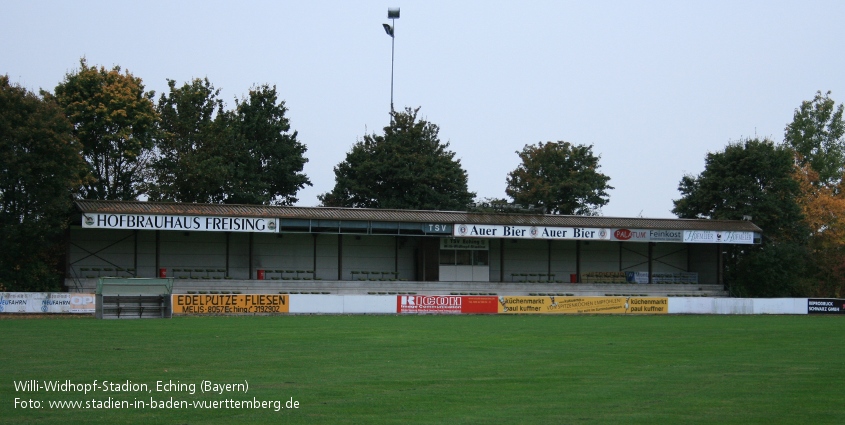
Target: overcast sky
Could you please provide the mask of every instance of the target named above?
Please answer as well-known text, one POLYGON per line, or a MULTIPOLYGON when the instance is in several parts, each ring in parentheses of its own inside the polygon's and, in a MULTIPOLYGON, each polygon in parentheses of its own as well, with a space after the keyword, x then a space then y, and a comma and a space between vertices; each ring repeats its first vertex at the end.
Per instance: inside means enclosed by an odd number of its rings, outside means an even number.
POLYGON ((51 90, 86 57, 90 65, 119 66, 140 78, 158 97, 166 90, 168 77, 180 85, 196 77, 207 77, 221 93, 229 108, 255 84, 275 84, 300 141, 308 147, 305 172, 314 185, 299 192, 300 206, 318 206, 317 195, 333 189, 333 168, 364 134, 381 133, 390 120, 391 39, 383 30, 389 7, 401 7, 401 17, 396 21, 394 91, 395 108, 421 107, 421 116, 440 127, 440 137, 455 152, 469 176, 469 188, 480 197, 505 197, 506 175, 520 164, 516 152, 528 144, 559 140, 588 145, 600 156, 601 171, 611 178, 610 203, 602 209, 605 216, 671 217, 672 200, 680 197, 676 187, 683 175, 702 172, 705 154, 722 150, 727 143, 756 135, 782 142, 784 128, 802 101, 812 99, 816 91, 830 91, 838 104, 845 100, 845 1, 408 1, 76 1, 4 0, 0 20, 0 73, 31 90, 51 90))

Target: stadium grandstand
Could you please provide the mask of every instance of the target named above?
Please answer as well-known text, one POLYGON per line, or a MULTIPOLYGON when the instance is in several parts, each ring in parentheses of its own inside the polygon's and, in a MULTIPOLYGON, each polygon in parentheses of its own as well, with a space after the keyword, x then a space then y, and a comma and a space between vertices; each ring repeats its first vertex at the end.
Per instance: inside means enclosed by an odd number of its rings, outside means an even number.
POLYGON ((727 296, 723 281, 723 252, 728 245, 746 245, 760 242, 761 229, 750 221, 735 221, 547 215, 518 212, 493 213, 342 208, 77 200, 78 214, 70 228, 65 285, 73 292, 92 292, 101 277, 173 277, 173 293, 400 294, 614 296, 727 296))

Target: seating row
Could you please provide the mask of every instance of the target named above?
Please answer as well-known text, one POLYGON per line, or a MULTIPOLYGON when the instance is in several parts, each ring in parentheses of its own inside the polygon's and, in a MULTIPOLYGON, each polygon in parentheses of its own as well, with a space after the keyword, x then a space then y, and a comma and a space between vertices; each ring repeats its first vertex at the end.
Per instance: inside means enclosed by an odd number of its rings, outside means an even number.
POLYGON ((554 273, 511 273, 511 278, 513 282, 532 283, 544 282, 557 283, 565 283, 561 280, 555 280, 556 274, 554 273))
POLYGON ((226 269, 194 268, 173 268, 171 270, 173 274, 173 278, 180 279, 230 279, 230 277, 226 275, 226 269))
POLYGON ((365 281, 389 281, 406 280, 404 279, 398 279, 398 272, 390 271, 351 271, 352 280, 365 281))
POLYGON ((262 274, 262 270, 259 270, 259 280, 265 279, 266 280, 320 280, 322 279, 316 278, 314 270, 300 270, 278 269, 264 269, 262 274))
POLYGON ((219 294, 241 294, 241 291, 192 291, 190 290, 186 293, 191 295, 196 294, 210 294, 214 295, 219 294))
POLYGON ((134 268, 110 267, 101 267, 90 268, 84 267, 79 269, 80 274, 86 278, 90 279, 102 277, 135 277, 136 273, 134 268))
POLYGON ((417 295, 417 293, 415 292, 393 292, 389 291, 385 292, 378 292, 372 291, 374 292, 369 292, 366 294, 371 295, 417 295))

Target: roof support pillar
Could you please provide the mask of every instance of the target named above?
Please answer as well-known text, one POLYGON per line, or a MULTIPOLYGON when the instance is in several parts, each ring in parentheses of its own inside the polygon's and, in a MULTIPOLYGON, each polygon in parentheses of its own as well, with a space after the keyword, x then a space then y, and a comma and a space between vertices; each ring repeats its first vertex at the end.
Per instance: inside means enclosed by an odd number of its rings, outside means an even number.
POLYGON ((133 273, 133 277, 138 277, 138 260, 139 234, 139 230, 134 230, 134 239, 133 262, 133 266, 134 270, 133 273))
POLYGON ((653 269, 653 250, 655 243, 653 242, 648 242, 648 283, 651 284, 653 283, 653 277, 652 279, 653 269))
POLYGON ((618 242, 619 250, 619 271, 623 271, 624 270, 623 267, 623 242, 621 241, 618 242))
POLYGON ((718 243, 720 244, 716 244, 717 266, 717 283, 724 287, 724 257, 722 251, 722 244, 718 243))
POLYGON ((576 281, 577 283, 581 283, 581 240, 576 240, 576 281))
POLYGON ((338 251, 337 255, 338 261, 338 279, 339 281, 343 280, 343 235, 338 233, 338 251))
POLYGON ((248 279, 252 280, 254 278, 253 271, 253 253, 254 237, 254 233, 250 232, 249 237, 248 245, 249 243, 248 252, 248 269, 249 267, 248 275, 248 279))
POLYGON ((505 279, 505 272, 504 268, 505 264, 505 239, 499 239, 500 243, 499 255, 500 265, 499 269, 500 269, 499 281, 504 283, 505 279))
POLYGON ((313 272, 314 272, 312 276, 316 281, 317 279, 317 241, 318 233, 312 233, 313 241, 313 247, 312 268, 313 272))
POLYGON ((156 230, 155 235, 155 277, 159 277, 160 269, 160 230, 156 230))
POLYGON ((225 235, 225 274, 224 278, 231 276, 230 271, 230 261, 231 239, 231 232, 226 232, 225 235))

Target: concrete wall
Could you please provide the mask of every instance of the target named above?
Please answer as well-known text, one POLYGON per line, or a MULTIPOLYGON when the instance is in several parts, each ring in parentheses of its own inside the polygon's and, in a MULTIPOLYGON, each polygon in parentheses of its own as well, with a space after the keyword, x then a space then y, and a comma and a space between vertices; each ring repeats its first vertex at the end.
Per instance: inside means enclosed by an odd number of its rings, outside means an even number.
POLYGON ((808 314, 807 298, 761 299, 724 298, 669 298, 669 314, 808 314))

